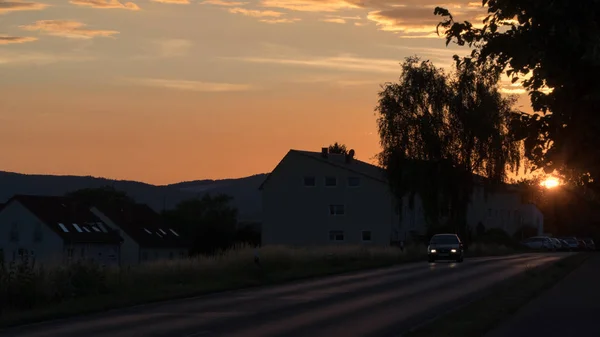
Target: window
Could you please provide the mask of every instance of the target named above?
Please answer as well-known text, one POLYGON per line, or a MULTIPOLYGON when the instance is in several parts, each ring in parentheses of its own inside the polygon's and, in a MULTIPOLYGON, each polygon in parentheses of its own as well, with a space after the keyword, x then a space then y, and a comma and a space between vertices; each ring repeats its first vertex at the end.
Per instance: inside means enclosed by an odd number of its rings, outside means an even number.
POLYGON ((360 186, 360 178, 358 177, 348 177, 348 186, 351 187, 356 187, 360 186))
POLYGON ((330 231, 329 234, 329 240, 332 241, 344 241, 344 232, 342 231, 330 231))
POLYGON ((77 232, 81 233, 83 232, 81 228, 80 228, 78 224, 74 223, 73 222, 73 227, 75 228, 77 232))
POLYGON ((42 240, 42 230, 40 222, 35 225, 34 234, 34 238, 33 236, 34 242, 41 242, 42 240))
POLYGON ((16 222, 12 224, 10 232, 10 242, 18 242, 19 240, 19 236, 18 225, 16 222))
POLYGON ((316 178, 313 176, 305 176, 304 179, 304 186, 311 187, 317 186, 316 185, 316 178))
POLYGON ((371 231, 362 231, 362 241, 371 241, 372 234, 371 231))
POLYGON ((74 257, 73 256, 73 248, 68 248, 67 251, 67 256, 70 258, 74 257))
POLYGON ((333 187, 337 186, 337 178, 335 177, 326 177, 325 180, 325 186, 329 187, 333 187))
POLYGON ((344 205, 330 205, 329 207, 329 211, 330 215, 344 215, 345 213, 345 209, 344 205))

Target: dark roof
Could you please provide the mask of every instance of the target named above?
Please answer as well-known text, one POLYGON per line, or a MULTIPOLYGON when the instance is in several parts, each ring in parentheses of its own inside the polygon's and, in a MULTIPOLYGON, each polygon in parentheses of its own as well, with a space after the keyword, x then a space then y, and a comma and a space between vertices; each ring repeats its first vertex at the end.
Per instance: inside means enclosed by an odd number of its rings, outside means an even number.
POLYGON ((179 228, 165 223, 162 216, 157 213, 148 206, 144 204, 136 204, 132 205, 121 205, 117 206, 97 205, 96 208, 110 219, 124 231, 129 236, 142 247, 151 248, 183 248, 187 247, 187 240, 183 237, 179 228))
POLYGON ((89 208, 68 197, 50 196, 15 195, 6 203, 17 201, 31 212, 62 238, 65 242, 72 243, 121 243, 122 239, 117 232, 92 213, 89 208))
MULTIPOLYGON (((291 149, 284 158, 290 155, 295 154, 301 155, 337 167, 365 176, 384 183, 387 183, 386 173, 384 169, 378 166, 361 161, 354 158, 349 161, 344 160, 344 155, 329 153, 327 158, 323 157, 321 152, 315 152, 291 149)), ((283 160, 282 160, 260 186, 259 188, 261 191, 271 175, 276 171, 283 160)))

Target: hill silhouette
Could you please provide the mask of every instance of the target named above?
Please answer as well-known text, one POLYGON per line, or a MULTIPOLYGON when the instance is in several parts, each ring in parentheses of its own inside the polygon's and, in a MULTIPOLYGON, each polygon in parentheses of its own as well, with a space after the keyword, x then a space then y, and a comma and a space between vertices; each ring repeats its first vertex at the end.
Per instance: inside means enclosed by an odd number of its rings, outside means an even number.
POLYGON ((214 194, 224 193, 234 197, 232 204, 239 210, 239 220, 244 221, 260 221, 262 205, 258 188, 268 174, 259 174, 236 179, 210 180, 202 180, 182 182, 168 185, 154 185, 135 181, 117 180, 88 176, 22 174, 18 173, 0 171, 0 204, 16 194, 51 195, 60 195, 84 188, 95 188, 109 185, 126 193, 140 203, 145 203, 155 210, 160 211, 173 208, 176 204, 183 200, 196 197, 202 197, 205 193, 214 194))

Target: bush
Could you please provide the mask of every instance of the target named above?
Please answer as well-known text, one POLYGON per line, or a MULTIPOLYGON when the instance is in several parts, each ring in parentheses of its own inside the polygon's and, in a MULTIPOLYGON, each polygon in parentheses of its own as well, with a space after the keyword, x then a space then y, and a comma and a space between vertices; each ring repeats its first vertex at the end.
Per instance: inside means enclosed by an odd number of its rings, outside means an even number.
MULTIPOLYGON (((78 299, 103 298, 105 302, 110 294, 123 305, 175 296, 195 295, 204 292, 270 283, 281 281, 374 267, 381 267, 399 263, 426 259, 426 248, 422 245, 407 245, 403 251, 395 247, 342 246, 292 248, 280 246, 267 246, 259 249, 260 267, 254 263, 254 248, 243 246, 219 253, 212 257, 200 256, 179 260, 164 260, 128 268, 107 268, 91 262, 77 262, 52 266, 40 266, 31 261, 24 260, 0 265, 0 310, 19 311, 36 307, 51 307, 57 303, 78 299)), ((469 255, 494 255, 511 252, 508 248, 498 245, 475 245, 471 247, 469 255)))

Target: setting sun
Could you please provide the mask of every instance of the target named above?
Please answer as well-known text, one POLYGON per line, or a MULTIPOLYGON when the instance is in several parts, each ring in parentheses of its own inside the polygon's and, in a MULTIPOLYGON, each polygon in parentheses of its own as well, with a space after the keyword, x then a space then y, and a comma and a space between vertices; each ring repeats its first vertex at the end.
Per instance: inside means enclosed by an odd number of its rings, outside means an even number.
POLYGON ((541 184, 541 185, 549 189, 555 188, 556 187, 560 185, 560 180, 554 177, 547 177, 541 184))

